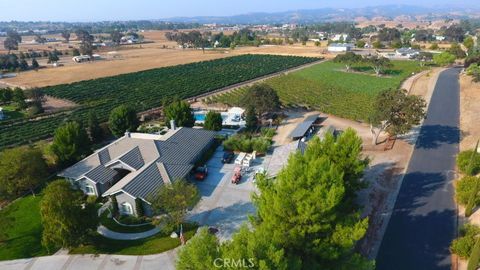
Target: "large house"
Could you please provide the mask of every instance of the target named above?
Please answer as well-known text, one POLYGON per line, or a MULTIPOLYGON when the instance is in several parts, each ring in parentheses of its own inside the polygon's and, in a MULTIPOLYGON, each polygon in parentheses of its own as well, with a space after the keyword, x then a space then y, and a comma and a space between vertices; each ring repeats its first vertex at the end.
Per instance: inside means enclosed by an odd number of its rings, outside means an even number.
POLYGON ((188 128, 184 127, 169 131, 163 135, 157 135, 138 133, 127 133, 122 137, 61 172, 59 176, 67 179, 71 184, 80 189, 87 195, 109 197, 115 195, 121 215, 136 215, 136 203, 141 202, 145 215, 153 215, 149 199, 161 186, 183 178, 187 178, 196 163, 211 146, 214 140, 215 132, 201 129, 188 128))

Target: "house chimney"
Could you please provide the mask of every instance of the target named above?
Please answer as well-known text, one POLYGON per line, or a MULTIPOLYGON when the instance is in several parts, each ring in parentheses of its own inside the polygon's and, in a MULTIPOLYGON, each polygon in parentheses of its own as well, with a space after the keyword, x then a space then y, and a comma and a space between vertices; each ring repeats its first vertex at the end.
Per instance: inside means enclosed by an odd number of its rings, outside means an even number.
POLYGON ((176 129, 175 120, 171 119, 173 120, 170 120, 170 128, 171 130, 175 130, 176 129))
POLYGON ((125 132, 125 137, 130 138, 130 132, 128 131, 125 132))

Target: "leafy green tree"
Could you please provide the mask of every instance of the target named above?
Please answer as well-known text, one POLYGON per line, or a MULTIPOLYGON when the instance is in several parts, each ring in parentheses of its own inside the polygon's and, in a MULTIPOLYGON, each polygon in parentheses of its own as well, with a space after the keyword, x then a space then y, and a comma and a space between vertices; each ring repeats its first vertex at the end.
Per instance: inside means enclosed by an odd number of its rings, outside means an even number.
POLYGON ((249 88, 248 88, 242 99, 241 104, 247 108, 250 106, 254 107, 257 114, 261 116, 265 113, 275 111, 279 109, 281 104, 277 92, 270 86, 266 84, 256 84, 249 88))
POLYGON ((195 120, 192 111, 188 102, 178 99, 173 101, 164 107, 164 111, 166 120, 166 125, 170 127, 170 121, 173 120, 175 121, 175 125, 182 127, 193 127, 195 120))
POLYGON ((95 231, 98 224, 98 219, 95 206, 91 204, 84 204, 82 191, 73 190, 70 184, 64 180, 58 180, 49 184, 44 191, 44 196, 41 201, 40 209, 43 228, 42 237, 42 244, 49 252, 53 251, 57 248, 71 248, 76 247, 85 242, 89 233, 95 231))
POLYGON ((128 106, 124 105, 120 105, 112 110, 109 117, 109 126, 112 133, 114 135, 117 137, 121 137, 127 132, 135 132, 139 125, 139 121, 137 117, 136 113, 134 109, 128 106))
POLYGON ((95 143, 100 142, 103 138, 103 132, 102 128, 101 128, 96 114, 94 111, 90 111, 88 115, 88 118, 87 131, 90 137, 90 140, 95 143))
POLYGON ((75 33, 77 37, 77 39, 81 41, 80 50, 81 54, 86 55, 93 55, 93 45, 94 37, 87 31, 83 29, 78 29, 75 33))
POLYGON ((373 48, 377 49, 381 49, 385 47, 384 46, 383 43, 379 41, 376 41, 372 43, 373 48))
POLYGON ((59 61, 59 59, 58 55, 54 52, 50 52, 48 58, 48 62, 46 63, 53 63, 59 61))
POLYGON ((117 45, 119 44, 123 36, 123 34, 118 31, 113 31, 110 35, 110 36, 112 40, 112 42, 113 42, 117 45))
POLYGON ((213 235, 208 232, 207 228, 201 228, 196 235, 187 242, 185 246, 179 251, 176 269, 181 270, 202 269, 206 270, 211 269, 211 270, 218 269, 215 265, 215 259, 221 258, 219 248, 219 243, 217 238, 213 235))
POLYGON ((243 260, 254 269, 370 269, 374 269, 374 264, 352 251, 356 242, 364 236, 369 220, 360 218, 360 211, 351 202, 347 195, 349 188, 348 181, 357 182, 366 166, 365 160, 360 158, 361 141, 353 130, 348 130, 336 140, 330 134, 322 142, 318 137, 311 140, 304 154, 298 152, 291 156, 286 166, 275 179, 270 179, 265 176, 259 176, 257 184, 260 191, 252 196, 257 210, 257 216, 251 218, 252 229, 244 225, 233 237, 233 239, 220 246, 220 254, 216 253, 203 261, 191 259, 218 250, 219 244, 211 239, 204 240, 206 236, 193 238, 196 242, 179 257, 178 265, 186 266, 198 261, 201 268, 209 269, 213 257, 228 258, 234 260, 243 260))
POLYGON ((359 48, 364 48, 366 44, 366 42, 362 40, 358 40, 356 43, 356 47, 359 48))
POLYGON ((206 114, 205 119, 204 128, 208 130, 219 131, 222 129, 223 118, 219 112, 211 111, 210 111, 206 114))
POLYGON ((373 56, 371 57, 365 59, 365 60, 372 68, 375 72, 377 76, 380 76, 382 74, 383 70, 387 68, 392 66, 392 65, 389 59, 384 57, 373 56))
POLYGON ((347 152, 343 152, 339 149, 328 153, 324 150, 334 146, 334 139, 323 142, 318 138, 314 138, 309 144, 304 154, 298 153, 290 157, 288 163, 274 181, 267 179, 266 183, 259 180, 260 195, 254 195, 254 201, 257 207, 259 227, 267 234, 271 242, 286 250, 287 255, 291 254, 303 259, 302 266, 311 269, 337 269, 352 254, 352 250, 356 242, 364 236, 368 225, 368 219, 360 219, 360 211, 352 211, 346 193, 348 188, 344 177, 345 173, 340 166, 331 160, 333 154, 339 155, 338 159, 344 159, 347 152))
POLYGON ((450 49, 449 47, 448 52, 455 56, 458 59, 462 59, 466 57, 466 53, 465 52, 458 43, 452 43, 450 49))
POLYGON ((33 69, 37 69, 39 68, 39 64, 37 60, 34 58, 32 60, 31 66, 33 69))
POLYGON ((256 111, 255 107, 251 106, 248 106, 246 110, 246 114, 245 118, 246 124, 246 129, 249 131, 254 131, 257 129, 258 125, 258 120, 256 111))
POLYGON ((472 36, 469 36, 464 39, 463 44, 469 51, 473 49, 474 48, 474 44, 475 44, 473 39, 472 36))
POLYGON ((82 158, 90 152, 90 144, 88 136, 84 128, 78 122, 73 121, 67 122, 62 125, 55 130, 53 142, 51 146, 52 151, 57 157, 60 166, 62 167, 70 165, 74 163, 82 158))
POLYGON ((371 131, 373 136, 372 140, 372 144, 377 145, 379 135, 385 131, 391 136, 403 135, 409 132, 413 126, 418 125, 425 116, 426 101, 422 97, 408 94, 406 90, 387 90, 380 93, 376 98, 374 106, 374 110, 369 120, 371 125, 371 131))
POLYGON ((13 90, 12 101, 16 103, 17 107, 21 109, 24 109, 28 107, 28 105, 25 100, 26 98, 24 93, 22 89, 20 88, 16 88, 13 90))
POLYGON ((71 34, 69 30, 66 29, 61 32, 61 36, 64 38, 66 43, 69 43, 70 38, 71 34))
POLYGON ((438 44, 436 43, 432 43, 430 47, 429 48, 429 49, 434 50, 438 50, 439 48, 438 44))
POLYGON ((192 208, 197 203, 200 198, 199 192, 195 185, 189 183, 182 179, 178 179, 169 184, 162 185, 159 189, 157 193, 152 196, 149 200, 155 213, 160 213, 165 214, 159 222, 166 222, 166 229, 170 229, 183 223, 188 209, 192 208))
POLYGON ((337 55, 334 59, 334 62, 342 63, 345 65, 347 72, 350 71, 351 66, 362 61, 363 59, 361 55, 356 54, 352 52, 346 52, 345 54, 341 54, 337 55))
POLYGON ((239 231, 233 235, 233 240, 221 246, 221 254, 223 258, 227 258, 242 262, 247 266, 253 266, 252 269, 273 269, 280 270, 299 269, 301 264, 299 258, 286 253, 285 249, 273 243, 268 232, 264 232, 265 229, 261 226, 252 231, 246 225, 242 225, 239 231))
POLYGON ((8 50, 8 54, 10 54, 11 50, 18 50, 18 44, 21 43, 22 39, 22 37, 17 33, 19 32, 9 30, 8 32, 7 30, 7 36, 4 41, 4 48, 8 50))
POLYGON ((5 150, 0 155, 0 194, 4 195, 9 198, 15 197, 28 190, 34 195, 34 188, 44 183, 48 175, 46 162, 42 155, 42 152, 38 149, 37 149, 24 146, 5 150))
POLYGON ((415 56, 415 59, 419 61, 421 67, 425 66, 425 63, 432 61, 433 57, 433 54, 429 52, 421 52, 415 56))
POLYGON ((4 88, 0 89, 0 102, 4 103, 8 103, 8 102, 12 101, 13 97, 13 90, 10 88, 4 88))
POLYGON ((434 55, 433 58, 434 63, 440 66, 447 66, 452 64, 455 62, 456 56, 448 52, 442 52, 442 53, 434 55))

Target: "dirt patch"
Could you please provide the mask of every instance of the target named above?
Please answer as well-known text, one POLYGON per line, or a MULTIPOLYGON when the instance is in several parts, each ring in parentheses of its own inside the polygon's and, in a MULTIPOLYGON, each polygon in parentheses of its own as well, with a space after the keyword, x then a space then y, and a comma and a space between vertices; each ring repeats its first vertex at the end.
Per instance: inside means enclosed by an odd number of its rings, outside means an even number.
POLYGON ((68 109, 77 106, 75 103, 68 100, 60 99, 52 97, 47 95, 46 98, 45 102, 43 105, 45 112, 50 113, 68 109))
POLYGON ((476 142, 480 139, 480 83, 476 83, 472 81, 472 77, 462 74, 460 77, 460 121, 461 135, 460 150, 462 151, 475 148, 476 142))

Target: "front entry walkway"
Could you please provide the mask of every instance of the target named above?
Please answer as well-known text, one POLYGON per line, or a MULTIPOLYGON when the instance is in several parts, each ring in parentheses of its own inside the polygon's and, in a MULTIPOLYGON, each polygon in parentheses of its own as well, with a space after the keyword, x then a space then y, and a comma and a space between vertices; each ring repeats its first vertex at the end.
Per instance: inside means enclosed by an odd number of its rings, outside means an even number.
POLYGON ((148 231, 137 233, 121 233, 112 231, 102 225, 101 225, 97 228, 97 232, 103 236, 107 238, 118 240, 134 240, 146 238, 150 237, 160 232, 160 228, 159 227, 155 227, 155 228, 148 231))

